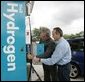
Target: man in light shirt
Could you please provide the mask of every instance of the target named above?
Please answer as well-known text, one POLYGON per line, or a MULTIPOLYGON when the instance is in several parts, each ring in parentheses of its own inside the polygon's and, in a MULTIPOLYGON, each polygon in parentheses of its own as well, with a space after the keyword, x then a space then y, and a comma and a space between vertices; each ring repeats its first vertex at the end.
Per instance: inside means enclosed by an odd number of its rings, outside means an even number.
POLYGON ((51 57, 51 58, 44 59, 40 58, 42 59, 34 57, 33 59, 35 62, 39 62, 39 61, 47 65, 52 65, 56 64, 57 67, 58 65, 58 76, 57 76, 60 82, 61 81, 70 81, 70 76, 69 78, 70 72, 70 63, 72 55, 71 54, 71 49, 69 44, 63 37, 63 31, 58 27, 57 27, 53 29, 52 34, 53 37, 55 41, 56 45, 55 49, 51 57))

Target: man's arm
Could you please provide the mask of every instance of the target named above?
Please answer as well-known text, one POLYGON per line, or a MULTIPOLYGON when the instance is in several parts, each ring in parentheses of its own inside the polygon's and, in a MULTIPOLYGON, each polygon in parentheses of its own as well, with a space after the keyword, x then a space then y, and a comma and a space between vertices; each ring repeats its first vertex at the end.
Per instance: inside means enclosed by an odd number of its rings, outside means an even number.
POLYGON ((60 61, 66 52, 67 51, 66 46, 58 45, 57 45, 54 52, 51 57, 52 58, 42 59, 41 58, 41 62, 47 65, 53 65, 57 63, 58 61, 59 63, 59 59, 60 61))

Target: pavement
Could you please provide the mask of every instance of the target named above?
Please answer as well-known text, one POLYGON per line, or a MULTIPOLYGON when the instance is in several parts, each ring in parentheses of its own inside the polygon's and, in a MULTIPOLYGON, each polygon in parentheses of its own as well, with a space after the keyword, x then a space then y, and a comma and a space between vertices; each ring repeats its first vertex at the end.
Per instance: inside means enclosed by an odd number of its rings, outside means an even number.
MULTIPOLYGON (((35 70, 35 72, 33 69, 31 72, 31 81, 40 81, 41 78, 41 81, 44 81, 44 77, 42 64, 38 64, 36 65, 32 64, 32 65, 35 70), (35 73, 36 70, 37 74, 35 73), (38 73, 39 76, 37 76, 38 73), (39 78, 40 76, 40 80, 39 78)), ((75 79, 71 79, 71 81, 84 81, 84 76, 79 76, 79 77, 75 79)))

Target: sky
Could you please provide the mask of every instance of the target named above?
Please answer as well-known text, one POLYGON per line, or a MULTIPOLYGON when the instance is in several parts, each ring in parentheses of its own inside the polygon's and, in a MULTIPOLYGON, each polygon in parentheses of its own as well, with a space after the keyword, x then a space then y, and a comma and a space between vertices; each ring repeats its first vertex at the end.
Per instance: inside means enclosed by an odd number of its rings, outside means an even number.
POLYGON ((73 34, 81 32, 79 31, 84 31, 84 1, 35 1, 34 4, 30 19, 31 19, 31 25, 32 29, 37 28, 39 28, 43 26, 48 28, 52 31, 53 28, 58 26, 59 27, 63 30, 64 34, 73 34))

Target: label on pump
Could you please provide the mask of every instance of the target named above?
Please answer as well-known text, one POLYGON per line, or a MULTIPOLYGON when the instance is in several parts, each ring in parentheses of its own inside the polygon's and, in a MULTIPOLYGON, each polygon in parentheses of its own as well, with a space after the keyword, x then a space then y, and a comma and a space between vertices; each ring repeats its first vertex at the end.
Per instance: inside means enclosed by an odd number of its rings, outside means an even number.
POLYGON ((27 81, 27 75, 26 60, 26 50, 25 35, 25 1, 1 1, 1 81, 27 81))

